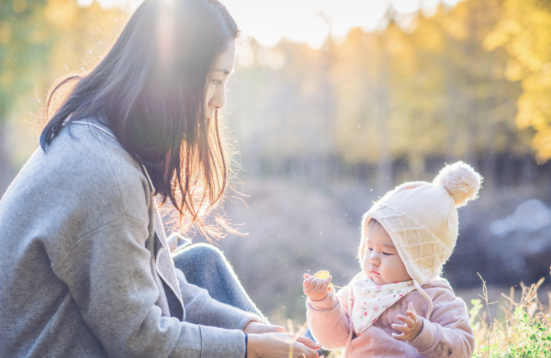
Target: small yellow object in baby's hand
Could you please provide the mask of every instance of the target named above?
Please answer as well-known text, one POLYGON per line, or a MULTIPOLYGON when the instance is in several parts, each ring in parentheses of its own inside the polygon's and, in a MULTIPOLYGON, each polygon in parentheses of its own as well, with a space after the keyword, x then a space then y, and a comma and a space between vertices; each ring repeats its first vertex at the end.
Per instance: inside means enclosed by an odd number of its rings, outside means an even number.
POLYGON ((326 270, 321 270, 317 272, 316 272, 313 276, 318 279, 326 279, 330 276, 330 272, 326 270))
MULTIPOLYGON (((330 272, 327 270, 321 270, 317 272, 313 275, 313 276, 318 279, 323 279, 323 280, 327 279, 330 275, 330 272)), ((343 288, 332 284, 329 285, 338 288, 343 288)))

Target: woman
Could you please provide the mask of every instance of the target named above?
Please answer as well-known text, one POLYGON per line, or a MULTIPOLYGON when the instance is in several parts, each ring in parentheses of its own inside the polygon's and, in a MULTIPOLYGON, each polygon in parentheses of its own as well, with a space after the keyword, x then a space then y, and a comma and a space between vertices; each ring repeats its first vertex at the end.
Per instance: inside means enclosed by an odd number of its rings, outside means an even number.
MULTIPOLYGON (((182 270, 174 267, 155 200, 169 201, 178 212, 183 231, 195 223, 207 235, 219 235, 219 228, 227 227, 221 217, 214 217, 219 226, 209 226, 201 219, 221 202, 227 185, 229 160, 218 118, 218 110, 225 105, 225 83, 233 68, 238 28, 228 12, 217 0, 146 0, 137 10, 105 58, 85 76, 68 77, 52 88, 44 114, 48 122, 40 138, 41 145, 18 175, 0 202, 0 353, 2 357, 287 357, 289 353, 289 335, 280 327, 264 324, 255 309, 226 265, 209 248, 187 249, 173 259, 188 276, 204 283, 208 291, 188 282, 182 270)), ((316 357, 319 346, 304 337, 291 343, 294 356, 316 357)))

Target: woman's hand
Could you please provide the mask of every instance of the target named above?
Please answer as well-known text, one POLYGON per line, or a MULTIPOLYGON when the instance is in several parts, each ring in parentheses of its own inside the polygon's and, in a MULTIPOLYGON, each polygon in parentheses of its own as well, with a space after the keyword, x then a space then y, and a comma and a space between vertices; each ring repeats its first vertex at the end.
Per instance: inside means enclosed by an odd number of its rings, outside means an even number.
POLYGON ((406 312, 407 316, 399 315, 396 317, 400 320, 405 323, 404 325, 392 324, 392 328, 403 333, 399 334, 392 333, 393 339, 404 341, 410 341, 417 337, 421 332, 423 328, 423 320, 417 315, 413 305, 410 301, 408 308, 406 312))
POLYGON ((252 334, 275 333, 285 333, 286 331, 285 327, 279 326, 260 323, 253 321, 252 321, 247 324, 243 330, 243 331, 248 334, 252 334))
POLYGON ((332 277, 330 276, 325 279, 318 279, 313 276, 307 275, 309 274, 304 274, 303 290, 306 296, 312 300, 319 301, 325 299, 331 290, 330 284, 332 277))
POLYGON ((310 339, 306 337, 296 337, 292 334, 288 333, 268 333, 266 334, 249 334, 248 338, 247 353, 247 358, 280 358, 284 357, 311 358, 318 358, 319 356, 317 350, 321 348, 320 344, 315 343, 310 339))

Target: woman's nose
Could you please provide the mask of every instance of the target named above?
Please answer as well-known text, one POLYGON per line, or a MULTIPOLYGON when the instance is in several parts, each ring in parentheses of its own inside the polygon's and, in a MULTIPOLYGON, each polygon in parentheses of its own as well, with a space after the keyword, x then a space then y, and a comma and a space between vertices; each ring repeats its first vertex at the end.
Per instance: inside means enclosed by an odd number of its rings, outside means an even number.
POLYGON ((219 89, 217 88, 211 99, 208 105, 214 109, 221 109, 225 107, 226 103, 226 94, 224 89, 223 87, 219 89))

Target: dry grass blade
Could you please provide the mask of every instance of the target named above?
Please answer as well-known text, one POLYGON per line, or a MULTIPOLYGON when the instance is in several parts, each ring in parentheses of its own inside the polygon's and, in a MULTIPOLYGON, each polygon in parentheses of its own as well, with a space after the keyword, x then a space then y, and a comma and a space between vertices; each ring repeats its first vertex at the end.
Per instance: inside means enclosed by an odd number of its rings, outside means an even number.
POLYGON ((287 319, 288 331, 288 332, 292 334, 296 333, 294 331, 293 323, 291 319, 287 319))
MULTIPOLYGON (((521 282, 521 293, 519 302, 515 302, 515 289, 511 287, 509 296, 501 294, 507 300, 505 305, 501 306, 507 316, 501 320, 494 319, 489 326, 485 321, 485 313, 482 317, 478 314, 484 305, 480 302, 484 300, 487 309, 489 304, 485 282, 483 280, 483 289, 482 300, 474 300, 470 301, 473 306, 469 312, 476 342, 475 351, 473 357, 482 358, 520 357, 531 358, 551 358, 551 320, 549 308, 543 305, 538 298, 538 292, 545 280, 541 279, 537 283, 527 286, 521 282)), ((548 293, 551 303, 551 292, 548 293)))

